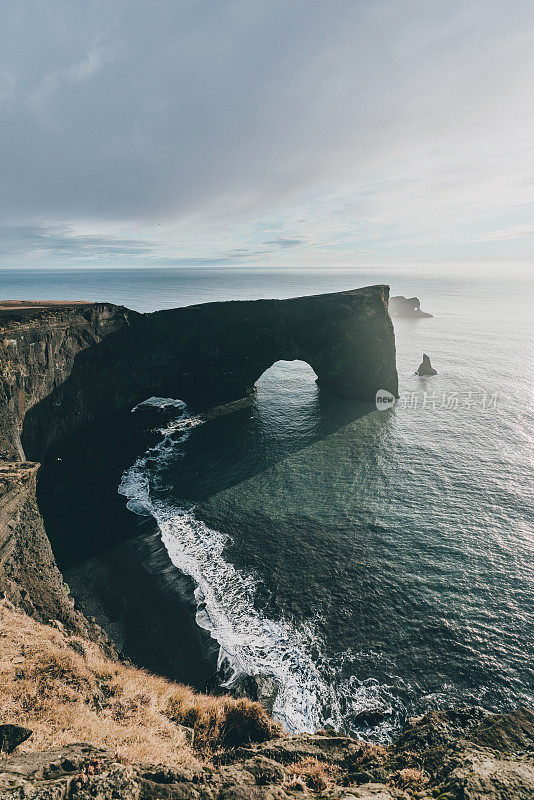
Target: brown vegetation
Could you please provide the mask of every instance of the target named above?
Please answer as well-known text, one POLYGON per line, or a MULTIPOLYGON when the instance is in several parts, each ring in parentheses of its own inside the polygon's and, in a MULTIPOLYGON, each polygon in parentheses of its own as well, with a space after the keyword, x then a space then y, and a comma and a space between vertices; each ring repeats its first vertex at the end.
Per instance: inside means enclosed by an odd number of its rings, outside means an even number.
POLYGON ((191 692, 185 692, 181 685, 169 699, 166 709, 167 716, 175 722, 193 729, 195 746, 207 754, 218 750, 253 742, 261 742, 268 739, 279 730, 260 705, 245 698, 219 697, 195 694, 191 698, 191 692))
POLYGON ((428 798, 435 796, 530 799, 533 795, 534 773, 530 755, 534 738, 534 714, 526 709, 492 717, 479 709, 435 711, 410 724, 397 742, 387 747, 338 735, 282 735, 259 704, 243 699, 207 696, 107 657, 97 645, 80 637, 67 634, 60 622, 51 627, 37 622, 4 600, 0 600, 0 722, 28 727, 34 733, 1 762, 0 796, 68 797, 77 800, 93 797, 147 798, 178 797, 188 800, 223 798, 227 800, 289 800, 293 798, 366 796, 428 798))
POLYGON ((284 784, 286 788, 304 791, 307 789, 314 791, 322 791, 334 786, 341 773, 339 766, 319 760, 315 757, 307 757, 287 767, 288 776, 284 784))
POLYGON ((428 782, 428 778, 422 770, 414 768, 404 768, 396 773, 393 777, 392 783, 402 788, 415 790, 420 789, 428 782))
POLYGON ((33 735, 22 749, 37 750, 83 741, 111 749, 119 758, 130 761, 164 762, 168 764, 192 763, 220 748, 268 739, 274 730, 273 724, 261 706, 246 699, 220 698, 197 694, 188 687, 173 683, 132 666, 111 661, 93 644, 78 637, 66 635, 62 630, 39 624, 6 602, 0 602, 0 722, 21 724, 33 730, 33 735), (194 729, 194 753, 190 746, 188 733, 182 726, 194 729))

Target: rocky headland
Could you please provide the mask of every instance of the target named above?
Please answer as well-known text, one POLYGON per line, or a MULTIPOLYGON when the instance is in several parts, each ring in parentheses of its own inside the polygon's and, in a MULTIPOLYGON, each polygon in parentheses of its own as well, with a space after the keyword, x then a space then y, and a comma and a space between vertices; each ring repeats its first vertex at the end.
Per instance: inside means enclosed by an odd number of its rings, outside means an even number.
POLYGON ((422 311, 420 307, 420 301, 417 297, 409 298, 401 296, 390 297, 389 304, 389 310, 392 317, 407 318, 431 318, 433 315, 429 313, 422 311))
MULTIPOLYGON (((478 709, 436 712, 411 722, 398 740, 387 747, 325 732, 306 736, 285 736, 260 704, 247 699, 197 694, 183 685, 126 663, 102 627, 80 610, 57 565, 40 510, 61 498, 61 468, 69 469, 69 452, 78 449, 77 465, 90 458, 90 445, 100 438, 99 458, 111 432, 137 403, 152 395, 184 398, 193 408, 207 412, 216 405, 238 403, 254 391, 254 382, 276 359, 303 359, 313 367, 322 386, 345 397, 371 400, 379 387, 397 394, 394 335, 387 307, 388 287, 377 287, 293 300, 216 303, 143 315, 111 304, 0 303, 0 606, 0 724, 27 728, 15 748, 16 730, 0 728, 4 757, 0 762, 0 798, 125 798, 261 799, 302 797, 361 798, 525 798, 534 796, 533 713, 523 710, 496 717, 478 709), (49 464, 41 485, 39 461, 49 464)), ((115 496, 122 455, 110 454, 94 484, 95 498, 107 479, 115 496)), ((118 497, 103 509, 117 514, 118 528, 122 523, 118 497)), ((73 529, 69 546, 76 548, 76 533, 73 529)), ((132 586, 141 585, 132 573, 132 586)))
POLYGON ((241 399, 254 391, 255 380, 278 359, 302 359, 312 366, 321 385, 340 396, 364 400, 373 400, 377 389, 384 388, 396 395, 398 388, 393 327, 387 309, 389 287, 375 286, 352 291, 291 299, 220 302, 143 314, 108 304, 8 308, 7 304, 0 311, 2 378, 0 401, 2 432, 0 454, 5 460, 25 457, 39 461, 53 445, 89 425, 112 417, 153 395, 180 398, 192 406, 211 407, 241 399))

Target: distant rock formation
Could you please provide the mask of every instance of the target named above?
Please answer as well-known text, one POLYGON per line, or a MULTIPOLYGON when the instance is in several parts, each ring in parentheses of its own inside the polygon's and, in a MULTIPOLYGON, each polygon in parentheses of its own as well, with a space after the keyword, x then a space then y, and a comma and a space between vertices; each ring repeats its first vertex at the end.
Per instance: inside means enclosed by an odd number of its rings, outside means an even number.
POLYGON ((429 376, 436 375, 437 371, 432 367, 429 356, 427 354, 423 354, 423 358, 422 362, 418 368, 416 372, 419 376, 429 376))
POLYGON ((420 307, 420 301, 417 297, 409 298, 402 296, 391 297, 389 303, 389 309, 391 316, 407 318, 430 318, 434 315, 422 311, 420 307))

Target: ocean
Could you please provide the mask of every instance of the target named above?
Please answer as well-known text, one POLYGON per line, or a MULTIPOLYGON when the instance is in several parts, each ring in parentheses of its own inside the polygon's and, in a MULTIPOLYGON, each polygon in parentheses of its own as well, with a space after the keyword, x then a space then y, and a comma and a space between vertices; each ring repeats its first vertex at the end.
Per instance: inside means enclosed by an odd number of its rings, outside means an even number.
POLYGON ((280 685, 273 713, 290 731, 310 731, 327 727, 387 740, 408 717, 436 707, 474 704, 493 710, 534 703, 534 569, 533 392, 534 365, 533 282, 526 271, 429 268, 392 270, 125 269, 0 271, 0 294, 7 299, 102 299, 145 311, 217 300, 299 296, 388 282, 392 295, 417 296, 432 319, 394 319, 401 396, 392 410, 378 411, 373 404, 342 400, 317 387, 312 369, 303 362, 277 362, 261 377, 252 406, 204 423, 177 398, 147 398, 159 419, 160 441, 130 466, 117 489, 134 512, 154 517, 173 564, 195 581, 198 623, 219 643, 219 666, 228 687, 244 674, 267 674, 280 685), (414 373, 425 351, 439 374, 423 379, 414 373))

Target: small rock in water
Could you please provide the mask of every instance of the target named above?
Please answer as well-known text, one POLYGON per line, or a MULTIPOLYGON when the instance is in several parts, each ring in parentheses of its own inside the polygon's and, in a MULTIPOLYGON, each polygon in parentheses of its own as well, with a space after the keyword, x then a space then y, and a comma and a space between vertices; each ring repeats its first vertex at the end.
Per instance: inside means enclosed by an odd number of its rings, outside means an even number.
POLYGON ((259 702, 268 713, 272 713, 273 708, 279 689, 278 685, 274 679, 266 675, 260 674, 243 677, 233 691, 234 696, 239 697, 245 696, 254 701, 259 702))
POLYGON ((387 711, 378 707, 375 707, 358 712, 355 716, 355 721, 369 726, 370 727, 374 727, 384 720, 388 715, 387 711))
POLYGON ((31 730, 17 725, 9 724, 0 725, 0 752, 10 754, 22 743, 28 739, 32 734, 31 730))
POLYGON ((419 376, 425 376, 436 375, 437 371, 432 367, 428 354, 423 354, 423 359, 421 364, 416 372, 419 376))
POLYGON ((257 675, 259 676, 254 676, 257 687, 257 701, 266 709, 268 713, 272 713, 274 704, 278 695, 279 689, 278 685, 274 679, 264 675, 257 675))

